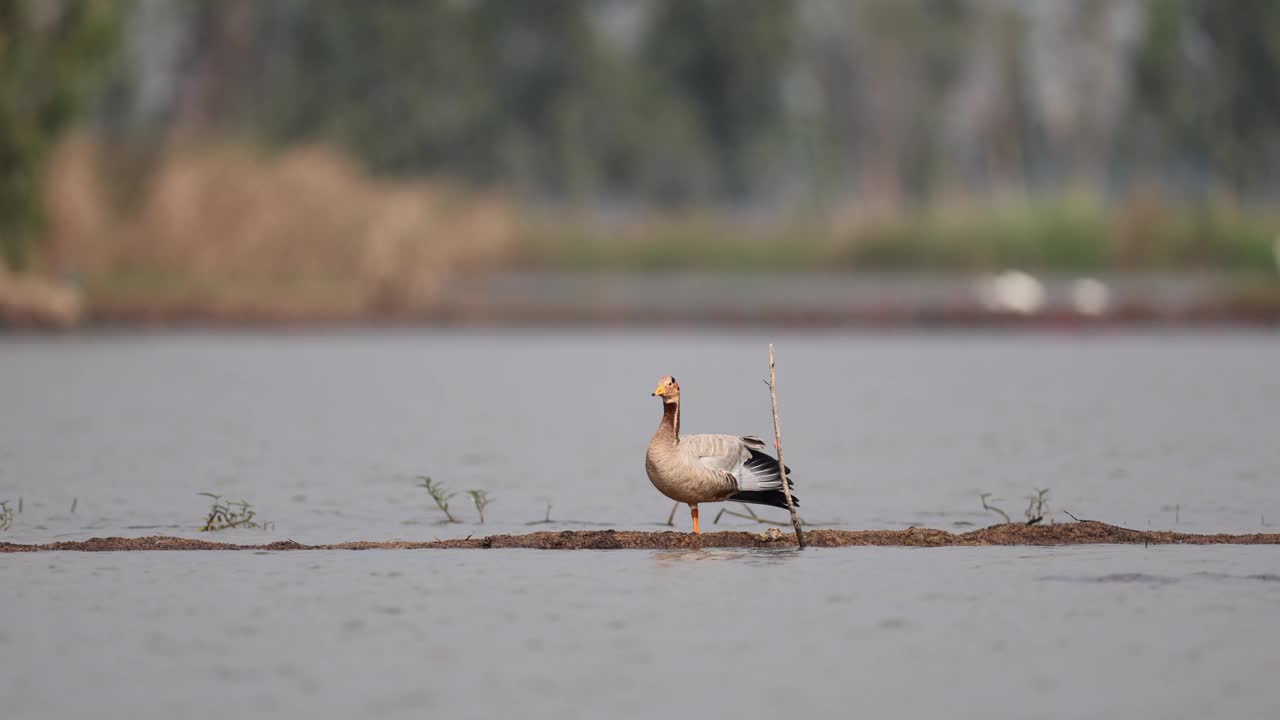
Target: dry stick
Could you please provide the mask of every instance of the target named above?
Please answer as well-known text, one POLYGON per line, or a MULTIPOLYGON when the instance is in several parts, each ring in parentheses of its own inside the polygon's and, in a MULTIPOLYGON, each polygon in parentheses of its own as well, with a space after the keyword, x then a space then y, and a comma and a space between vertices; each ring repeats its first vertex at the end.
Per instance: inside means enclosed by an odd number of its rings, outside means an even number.
POLYGON ((1065 515, 1066 514, 1074 520, 1078 522, 1083 522, 1105 524, 1100 521, 1087 519, 1081 519, 1077 517, 1068 511, 1064 510, 1065 515))
POLYGON ((783 453, 776 387, 776 379, 774 347, 770 342, 769 349, 769 387, 771 396, 775 434, 775 443, 779 468, 783 489, 799 548, 803 549, 806 545, 797 512, 793 502, 787 477, 783 453))
POLYGON ((1136 533, 1151 532, 1150 530, 1146 531, 1142 531, 1101 521, 1089 519, 1082 519, 1077 517, 1068 511, 1062 511, 1078 523, 1092 523, 1136 533))

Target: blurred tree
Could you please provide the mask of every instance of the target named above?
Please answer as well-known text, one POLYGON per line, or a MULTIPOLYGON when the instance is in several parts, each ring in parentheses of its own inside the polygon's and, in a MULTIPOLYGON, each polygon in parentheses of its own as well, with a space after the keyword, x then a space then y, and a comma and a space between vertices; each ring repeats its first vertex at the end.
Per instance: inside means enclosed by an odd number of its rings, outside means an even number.
POLYGON ((769 148, 763 146, 771 134, 776 134, 785 116, 780 82, 791 63, 795 8, 791 0, 658 0, 643 43, 639 61, 652 71, 658 82, 673 96, 674 106, 663 109, 675 113, 682 105, 697 137, 711 152, 719 186, 733 199, 744 200, 754 180, 764 169, 756 159, 769 148))
MULTIPOLYGON (((437 174, 515 187, 542 199, 611 205, 761 203, 819 187, 835 196, 855 191, 865 200, 926 200, 934 193, 1053 191, 1073 182, 1096 187, 1149 174, 1227 182, 1240 193, 1275 191, 1280 137, 1280 3, 1263 0, 1065 0, 1030 4, 996 0, 683 0, 272 0, 131 0, 127 3, 15 0, 0 5, 5 40, 1 151, 10 159, 39 146, 14 139, 46 124, 34 107, 61 107, 57 89, 77 82, 37 83, 42 68, 65 66, 58 77, 75 79, 76 31, 12 32, 35 23, 32 15, 66 17, 58 26, 93 26, 76 18, 125 13, 129 67, 104 116, 112 127, 132 126, 148 148, 170 133, 249 132, 276 146, 312 140, 346 145, 377 172, 437 174)), ((6 175, 4 203, 20 196, 22 174, 6 175)), ((22 158, 5 167, 36 167, 22 158)))
POLYGON ((467 6, 460 3, 405 3, 392 0, 372 0, 357 4, 345 2, 283 2, 269 6, 263 29, 273 34, 273 43, 264 43, 266 72, 259 77, 253 116, 273 140, 286 143, 318 138, 336 140, 352 147, 375 168, 388 173, 443 166, 461 169, 471 158, 466 154, 485 133, 493 111, 486 89, 488 77, 474 50, 467 6))
POLYGON ((487 91, 494 112, 482 147, 493 147, 498 153, 486 159, 485 179, 513 178, 527 189, 538 188, 558 196, 594 185, 587 131, 591 121, 588 115, 600 55, 588 12, 589 0, 557 0, 551 3, 535 0, 482 0, 475 4, 471 21, 479 63, 487 72, 487 91))
POLYGON ((1140 122, 1142 137, 1136 138, 1145 158, 1173 166, 1171 175, 1186 175, 1186 168, 1203 179, 1196 184, 1204 192, 1215 180, 1227 183, 1236 193, 1247 194, 1250 189, 1273 183, 1276 164, 1280 157, 1280 46, 1280 4, 1263 0, 1246 0, 1224 3, 1211 0, 1148 0, 1144 35, 1133 64, 1135 113, 1140 122))
POLYGON ((318 136, 339 140, 355 149, 376 170, 394 173, 441 171, 485 182, 502 180, 563 193, 583 171, 580 144, 597 55, 586 0, 477 0, 467 3, 445 2, 405 3, 394 0, 371 0, 367 2, 279 3, 268 9, 274 41, 262 42, 269 71, 260 78, 256 116, 276 141, 290 142, 318 136))
POLYGON ((0 3, 0 255, 13 267, 24 268, 30 259, 32 239, 40 227, 40 183, 47 156, 55 138, 74 120, 94 80, 102 77, 108 55, 118 34, 116 24, 121 6, 99 0, 8 0, 0 3))
POLYGON ((1236 192, 1241 193, 1273 171, 1280 156, 1280 62, 1280 4, 1271 0, 1243 0, 1225 3, 1212 0, 1194 0, 1192 6, 1195 19, 1212 46, 1211 69, 1214 79, 1207 98, 1210 125, 1218 129, 1212 151, 1217 172, 1236 192))

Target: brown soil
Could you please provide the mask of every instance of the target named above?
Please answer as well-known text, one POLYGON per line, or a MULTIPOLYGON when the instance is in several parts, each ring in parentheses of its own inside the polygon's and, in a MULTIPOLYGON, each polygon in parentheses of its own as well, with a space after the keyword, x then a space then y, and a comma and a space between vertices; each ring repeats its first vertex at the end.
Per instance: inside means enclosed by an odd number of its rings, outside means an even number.
MULTIPOLYGON (((551 531, 424 542, 394 541, 363 541, 318 545, 303 545, 290 540, 258 545, 245 545, 163 536, 132 538, 112 537, 31 545, 0 543, 0 553, 55 551, 260 550, 468 549, 509 548, 566 550, 581 549, 777 548, 795 545, 793 536, 773 528, 766 532, 724 531, 695 535, 670 531, 551 531)), ((997 525, 958 535, 937 529, 911 528, 904 530, 810 530, 804 534, 813 547, 884 546, 909 547, 1117 544, 1280 544, 1280 533, 1228 534, 1203 535, 1163 531, 1139 531, 1092 521, 1037 526, 1014 524, 997 525)))

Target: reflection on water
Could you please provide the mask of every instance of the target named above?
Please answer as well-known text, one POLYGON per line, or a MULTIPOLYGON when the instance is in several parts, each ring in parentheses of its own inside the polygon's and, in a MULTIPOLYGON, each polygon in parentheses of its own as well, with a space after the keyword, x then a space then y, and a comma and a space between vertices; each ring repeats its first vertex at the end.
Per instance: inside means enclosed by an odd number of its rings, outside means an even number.
POLYGON ((694 563, 737 562, 750 566, 772 566, 784 563, 798 555, 798 550, 783 548, 763 548, 741 549, 717 548, 713 549, 678 549, 653 551, 652 556, 659 566, 676 566, 694 563))

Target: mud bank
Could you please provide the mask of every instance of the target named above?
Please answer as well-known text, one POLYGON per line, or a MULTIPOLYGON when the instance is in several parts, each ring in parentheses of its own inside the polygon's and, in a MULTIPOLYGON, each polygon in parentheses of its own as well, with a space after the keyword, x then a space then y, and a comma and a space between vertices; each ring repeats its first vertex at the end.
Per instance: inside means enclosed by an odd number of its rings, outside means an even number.
MULTIPOLYGON (((41 544, 0 543, 0 553, 56 551, 112 552, 117 551, 214 550, 290 551, 295 550, 446 549, 546 549, 550 550, 613 549, 777 548, 795 546, 794 537, 775 528, 763 533, 724 531, 698 535, 668 531, 552 531, 513 535, 498 535, 421 542, 399 541, 357 541, 333 544, 305 545, 289 540, 264 544, 237 544, 164 536, 133 538, 111 537, 41 544)), ((1280 533, 1230 534, 1193 534, 1168 531, 1137 531, 1092 520, 1043 526, 1012 524, 997 525, 961 534, 926 528, 898 530, 808 530, 805 537, 813 547, 883 546, 890 547, 1007 546, 1023 545, 1042 546, 1098 544, 1189 545, 1235 544, 1241 545, 1280 544, 1280 533)))

